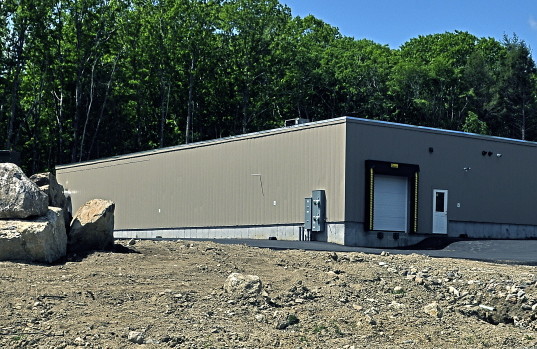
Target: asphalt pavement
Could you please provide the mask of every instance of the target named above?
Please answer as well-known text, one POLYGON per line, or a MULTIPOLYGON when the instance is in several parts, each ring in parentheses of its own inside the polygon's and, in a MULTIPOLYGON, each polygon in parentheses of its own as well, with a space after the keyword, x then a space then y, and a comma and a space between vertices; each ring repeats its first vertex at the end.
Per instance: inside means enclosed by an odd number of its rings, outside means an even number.
POLYGON ((243 244, 254 247, 282 250, 294 249, 299 250, 331 251, 338 252, 361 252, 375 254, 379 254, 383 251, 388 251, 392 254, 404 254, 406 255, 414 253, 433 257, 446 258, 454 258, 474 260, 498 263, 532 265, 537 266, 537 240, 456 240, 441 247, 436 249, 426 248, 402 249, 384 249, 344 246, 336 244, 316 241, 296 241, 274 240, 236 239, 186 239, 189 240, 197 240, 212 241, 223 244, 243 244))

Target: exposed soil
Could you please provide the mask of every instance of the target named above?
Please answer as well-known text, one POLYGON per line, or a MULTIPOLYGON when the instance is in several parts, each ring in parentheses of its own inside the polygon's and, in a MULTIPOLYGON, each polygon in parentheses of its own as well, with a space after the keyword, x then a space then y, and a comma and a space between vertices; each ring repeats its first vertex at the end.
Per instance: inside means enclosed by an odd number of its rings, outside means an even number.
POLYGON ((54 266, 0 262, 0 348, 73 348, 79 346, 94 348, 371 348, 537 348, 537 267, 496 264, 452 259, 435 259, 419 255, 371 255, 360 253, 337 253, 302 251, 276 251, 236 245, 221 245, 210 242, 170 241, 138 241, 132 246, 123 241, 118 243, 116 252, 96 252, 83 257, 73 256, 54 266), (263 286, 261 293, 244 295, 224 292, 223 284, 232 272, 259 276, 263 286))

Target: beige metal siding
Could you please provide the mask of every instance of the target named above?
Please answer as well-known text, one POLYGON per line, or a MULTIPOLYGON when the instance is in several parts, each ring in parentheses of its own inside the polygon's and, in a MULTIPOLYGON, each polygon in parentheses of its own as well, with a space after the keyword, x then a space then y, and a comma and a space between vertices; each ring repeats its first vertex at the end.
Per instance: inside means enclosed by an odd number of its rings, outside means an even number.
POLYGON ((331 222, 343 221, 344 211, 345 131, 345 119, 339 119, 330 122, 283 129, 197 145, 179 147, 147 154, 134 154, 115 159, 57 167, 57 179, 72 193, 73 207, 78 207, 88 200, 97 197, 113 200, 116 204, 116 229, 133 229, 263 225, 302 223, 304 219, 304 198, 310 196, 313 189, 325 189, 327 199, 327 220, 331 222))

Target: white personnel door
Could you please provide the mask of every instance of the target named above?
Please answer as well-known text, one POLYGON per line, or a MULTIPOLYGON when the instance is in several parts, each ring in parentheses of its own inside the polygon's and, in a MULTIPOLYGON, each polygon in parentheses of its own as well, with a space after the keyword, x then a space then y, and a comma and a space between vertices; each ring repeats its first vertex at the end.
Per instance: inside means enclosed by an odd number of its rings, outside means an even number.
POLYGON ((448 191, 435 189, 433 192, 433 228, 432 233, 437 234, 447 234, 448 218, 447 219, 448 197, 448 191))
POLYGON ((408 222, 408 177, 381 175, 375 175, 374 180, 374 201, 373 224, 373 230, 396 231, 407 232, 408 222))

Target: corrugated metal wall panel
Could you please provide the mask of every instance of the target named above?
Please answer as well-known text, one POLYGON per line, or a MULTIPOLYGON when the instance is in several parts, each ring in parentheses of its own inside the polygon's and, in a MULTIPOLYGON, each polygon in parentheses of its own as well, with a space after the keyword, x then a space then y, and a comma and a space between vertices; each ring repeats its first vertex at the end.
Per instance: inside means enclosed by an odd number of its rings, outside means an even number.
POLYGON ((418 233, 432 233, 432 201, 434 188, 449 190, 448 215, 449 221, 484 222, 531 225, 537 224, 537 218, 533 203, 537 195, 537 162, 533 161, 537 152, 537 144, 528 142, 417 127, 354 119, 349 119, 347 123, 346 220, 352 222, 364 222, 365 184, 365 160, 374 160, 420 165, 418 200, 418 233), (465 171, 464 167, 472 170, 465 171))
POLYGON ((330 221, 342 221, 344 213, 345 119, 339 119, 331 122, 277 130, 267 133, 248 135, 230 140, 215 141, 201 146, 182 147, 169 151, 130 156, 78 165, 59 166, 57 170, 58 180, 72 192, 73 206, 78 207, 88 200, 97 197, 113 200, 116 204, 116 229, 134 229, 188 227, 284 224, 303 222, 303 212, 304 198, 310 196, 313 189, 325 189, 327 198, 327 215, 330 221))

